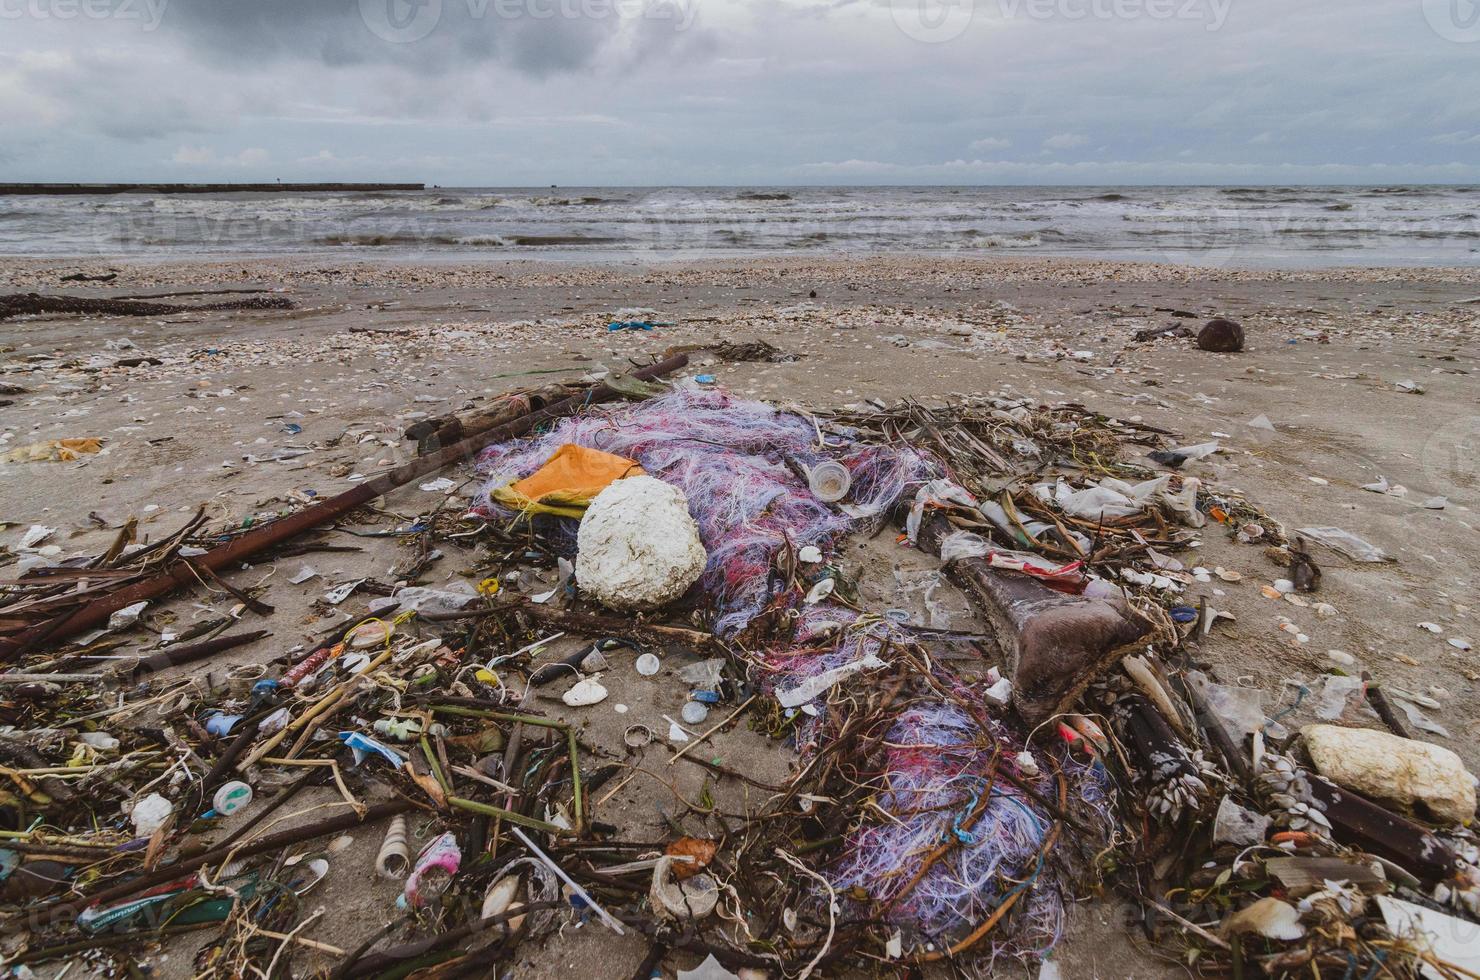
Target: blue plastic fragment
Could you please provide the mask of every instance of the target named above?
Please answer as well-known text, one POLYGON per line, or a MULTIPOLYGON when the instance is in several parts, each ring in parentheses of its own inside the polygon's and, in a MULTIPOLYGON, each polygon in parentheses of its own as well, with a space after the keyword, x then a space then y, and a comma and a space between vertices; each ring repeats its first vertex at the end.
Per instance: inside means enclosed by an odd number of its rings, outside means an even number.
POLYGON ((353 752, 356 766, 362 763, 369 754, 379 754, 392 764, 397 769, 401 768, 403 763, 401 758, 391 749, 375 739, 358 732, 340 732, 338 736, 353 752))
POLYGON ((1170 609, 1170 614, 1174 621, 1180 623, 1189 623, 1195 621, 1198 617, 1198 609, 1188 606, 1177 606, 1170 609))

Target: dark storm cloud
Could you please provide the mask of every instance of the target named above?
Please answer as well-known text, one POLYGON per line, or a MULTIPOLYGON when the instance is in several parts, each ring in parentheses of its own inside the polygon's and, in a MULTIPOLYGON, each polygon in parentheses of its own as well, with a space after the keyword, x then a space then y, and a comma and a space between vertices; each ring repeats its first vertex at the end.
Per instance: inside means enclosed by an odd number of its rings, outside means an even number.
POLYGON ((161 30, 235 62, 310 61, 333 67, 386 64, 432 74, 486 62, 499 62, 536 76, 586 68, 621 30, 620 0, 249 0, 171 0, 161 30))

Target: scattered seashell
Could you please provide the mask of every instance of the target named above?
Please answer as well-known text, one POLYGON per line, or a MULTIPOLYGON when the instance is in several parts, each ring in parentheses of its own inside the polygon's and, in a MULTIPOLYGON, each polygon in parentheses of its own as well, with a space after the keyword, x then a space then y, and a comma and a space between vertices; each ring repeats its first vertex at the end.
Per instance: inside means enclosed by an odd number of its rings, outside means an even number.
POLYGON ((1237 582, 1242 580, 1242 574, 1236 571, 1220 567, 1214 570, 1219 578, 1227 582, 1237 582))
MULTIPOLYGON (((522 907, 523 903, 515 901, 521 882, 518 875, 506 875, 493 883, 486 892, 481 911, 481 918, 485 919, 502 914, 509 910, 522 907)), ((525 917, 521 915, 511 918, 507 923, 509 929, 517 932, 525 917)))
POLYGON ((1430 622, 1421 622, 1417 624, 1419 628, 1423 629, 1433 634, 1438 635, 1443 633, 1443 627, 1436 623, 1430 622))
POLYGON ((814 605, 833 593, 836 586, 835 579, 827 578, 820 581, 809 591, 804 600, 805 604, 814 605))

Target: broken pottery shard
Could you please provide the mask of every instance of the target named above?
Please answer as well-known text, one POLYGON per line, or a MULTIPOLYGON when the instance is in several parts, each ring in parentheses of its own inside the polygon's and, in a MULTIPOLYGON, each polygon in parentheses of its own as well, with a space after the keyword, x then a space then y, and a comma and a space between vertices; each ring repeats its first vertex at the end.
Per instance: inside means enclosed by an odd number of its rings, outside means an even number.
POLYGON ((1405 812, 1444 823, 1460 823, 1474 816, 1476 805, 1475 782, 1455 753, 1442 747, 1373 730, 1313 724, 1302 729, 1307 749, 1318 772, 1338 785, 1369 798, 1394 804, 1405 812))
MULTIPOLYGON (((994 568, 981 558, 963 558, 947 565, 948 576, 968 594, 988 622, 1005 656, 1013 687, 1012 703, 1027 724, 1033 725, 1068 709, 1087 685, 1151 631, 1151 626, 1122 600, 1071 596, 1056 592, 1030 576, 994 568)), ((935 554, 953 528, 943 517, 935 516, 923 526, 918 539, 923 547, 935 554)))

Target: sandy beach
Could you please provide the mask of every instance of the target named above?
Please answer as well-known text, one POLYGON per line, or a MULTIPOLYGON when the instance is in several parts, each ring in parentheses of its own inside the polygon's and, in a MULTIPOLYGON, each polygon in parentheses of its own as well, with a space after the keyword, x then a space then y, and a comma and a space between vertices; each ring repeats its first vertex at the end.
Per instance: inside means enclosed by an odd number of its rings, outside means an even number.
MULTIPOLYGON (((1216 527, 1205 530, 1195 563, 1240 572, 1241 580, 1190 585, 1186 598, 1233 614, 1194 646, 1193 660, 1222 682, 1263 690, 1270 705, 1288 707, 1344 654, 1381 684, 1434 700, 1425 717, 1448 733, 1424 735, 1480 770, 1480 662, 1460 644, 1480 639, 1477 604, 1480 413, 1480 270, 1432 268, 1247 270, 1047 258, 992 259, 904 255, 596 265, 502 262, 418 264, 319 257, 182 262, 8 261, 0 271, 0 292, 99 297, 180 294, 178 302, 234 298, 225 289, 288 297, 294 309, 121 317, 33 316, 1 322, 0 397, 0 452, 47 439, 99 437, 104 451, 74 461, 0 467, 0 557, 33 525, 47 525, 67 555, 102 551, 129 517, 149 539, 171 533, 200 507, 222 528, 260 520, 404 462, 416 450, 399 433, 417 418, 465 410, 508 390, 648 361, 673 349, 694 351, 686 371, 742 396, 812 407, 1001 394, 1084 408, 1167 431, 1178 446, 1218 439, 1226 451, 1186 467, 1208 483, 1238 490, 1287 528, 1338 526, 1384 549, 1396 562, 1362 565, 1317 549, 1329 615, 1260 592, 1285 570, 1216 527), (1244 353, 1210 354, 1177 334, 1138 343, 1137 333, 1179 324, 1195 329, 1215 314, 1240 320, 1249 338, 1244 353), (705 351, 717 342, 764 341, 795 359, 780 363, 728 362, 705 351), (623 308, 664 324, 651 331, 608 331, 623 308), (107 284, 61 284, 62 275, 112 273, 107 284), (1384 476, 1407 493, 1362 490, 1384 476)), ((272 635, 182 674, 279 659, 363 608, 364 593, 334 607, 321 599, 332 586, 359 579, 394 582, 407 555, 395 538, 329 534, 355 549, 259 563, 225 576, 237 588, 266 584, 274 613, 242 622, 272 635), (317 576, 290 584, 306 566, 317 576)), ((1152 952, 1115 892, 1075 905, 1057 959, 1066 978, 1182 976, 1152 952)), ((598 810, 630 840, 663 840, 666 809, 706 791, 733 812, 756 804, 758 789, 695 766, 666 766, 653 746, 648 776, 628 783, 598 810)), ((380 837, 359 832, 312 901, 327 910, 304 936, 350 949, 388 920, 397 887, 367 872, 380 837)), ((616 939, 590 923, 520 949, 511 976, 629 976, 647 952, 639 938, 616 939)), ((607 684, 627 715, 541 702, 542 710, 586 726, 585 737, 620 756, 623 728, 678 713, 685 691, 670 679, 613 670, 607 684)), ((796 758, 790 748, 742 725, 716 736, 705 754, 764 783, 785 780, 796 758)), ((932 571, 935 559, 879 540, 861 558, 868 599, 894 607, 900 574, 932 571)), ((350 528, 362 532, 407 526, 447 494, 410 486, 385 497, 350 528)), ((210 585, 150 608, 148 629, 175 630, 233 605, 210 585)), ((475 580, 482 555, 470 549, 446 553, 421 575, 425 584, 475 580)), ((159 976, 188 976, 201 939, 185 935, 153 959, 159 976)), ((442 508, 466 506, 475 485, 462 467, 442 508)), ((951 597, 953 627, 970 628, 970 607, 951 597)), ((333 788, 306 792, 299 802, 334 800, 333 788)), ((550 646, 551 658, 581 649, 574 639, 550 646)))

